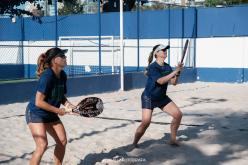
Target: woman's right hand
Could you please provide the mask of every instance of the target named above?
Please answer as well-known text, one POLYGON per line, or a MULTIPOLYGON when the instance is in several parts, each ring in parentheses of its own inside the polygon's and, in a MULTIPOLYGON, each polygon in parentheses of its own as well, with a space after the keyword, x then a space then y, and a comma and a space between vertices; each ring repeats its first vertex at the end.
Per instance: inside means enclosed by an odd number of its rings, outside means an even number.
POLYGON ((183 63, 179 62, 177 66, 176 65, 176 70, 178 74, 182 69, 183 67, 183 63))
POLYGON ((76 108, 77 108, 77 107, 68 101, 66 101, 65 105, 64 105, 66 110, 70 110, 71 111, 76 108))
POLYGON ((59 108, 58 115, 62 116, 66 114, 66 112, 65 108, 59 108))

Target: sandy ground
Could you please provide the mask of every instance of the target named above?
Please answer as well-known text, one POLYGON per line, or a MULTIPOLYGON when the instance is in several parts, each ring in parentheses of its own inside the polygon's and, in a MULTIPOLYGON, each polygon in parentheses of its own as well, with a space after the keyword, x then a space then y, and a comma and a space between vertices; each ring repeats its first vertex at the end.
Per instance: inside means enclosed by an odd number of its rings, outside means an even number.
MULTIPOLYGON (((67 115, 61 118, 67 131, 68 141, 66 153, 63 164, 70 165, 80 164, 91 165, 96 164, 100 165, 107 164, 137 164, 158 165, 162 164, 175 165, 247 165, 248 159, 248 84, 203 83, 199 82, 195 83, 190 83, 180 84, 176 86, 169 86, 168 94, 180 108, 184 115, 178 133, 178 139, 181 143, 181 147, 173 147, 167 144, 170 133, 170 125, 171 117, 156 108, 153 113, 152 123, 145 134, 140 141, 140 148, 130 150, 130 145, 133 140, 134 133, 140 122, 141 116, 141 107, 140 97, 142 89, 131 90, 131 91, 107 93, 68 98, 75 103, 85 97, 92 96, 103 98, 105 110, 98 118, 87 118, 71 115, 67 115)), ((0 105, 0 164, 11 164, 15 165, 26 164, 27 165, 35 146, 29 130, 25 122, 25 118, 24 113, 27 102, 4 105, 0 105)), ((48 148, 42 159, 41 164, 52 164, 52 158, 55 143, 50 136, 48 148)))

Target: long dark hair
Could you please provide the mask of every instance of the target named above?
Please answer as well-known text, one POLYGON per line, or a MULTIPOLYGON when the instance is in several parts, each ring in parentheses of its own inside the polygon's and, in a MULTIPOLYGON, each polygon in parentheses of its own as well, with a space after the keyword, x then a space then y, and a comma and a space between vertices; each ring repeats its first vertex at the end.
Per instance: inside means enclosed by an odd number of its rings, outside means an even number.
POLYGON ((45 53, 40 54, 37 61, 37 67, 36 74, 38 78, 41 76, 41 75, 46 69, 51 67, 52 66, 51 61, 54 57, 57 57, 55 56, 62 52, 63 53, 61 49, 59 48, 50 48, 52 49, 48 49, 45 53))
MULTIPOLYGON (((153 56, 154 52, 159 45, 160 44, 156 45, 155 45, 150 53, 148 57, 148 65, 145 69, 145 73, 143 74, 147 75, 149 65, 150 65, 153 60, 153 56)), ((155 54, 155 56, 156 56, 156 55, 155 54)))
POLYGON ((43 54, 39 55, 37 62, 36 76, 39 78, 44 71, 46 69, 50 67, 50 64, 46 63, 46 59, 47 57, 46 53, 41 53, 43 54))

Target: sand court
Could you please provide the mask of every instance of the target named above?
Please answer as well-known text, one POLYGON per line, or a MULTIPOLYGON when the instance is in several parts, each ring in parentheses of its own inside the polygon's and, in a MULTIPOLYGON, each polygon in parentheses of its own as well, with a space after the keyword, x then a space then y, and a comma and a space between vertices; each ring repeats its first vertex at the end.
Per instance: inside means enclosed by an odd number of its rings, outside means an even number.
MULTIPOLYGON (((248 105, 247 101, 248 97, 248 84, 208 83, 197 82, 193 83, 186 83, 168 87, 168 94, 180 108, 184 115, 178 133, 178 139, 180 142, 180 147, 173 147, 167 144, 170 136, 170 127, 171 117, 158 109, 154 109, 152 123, 145 134, 141 139, 139 143, 139 148, 131 149, 130 145, 132 142, 135 131, 139 124, 141 119, 141 105, 140 96, 143 89, 96 94, 69 98, 71 102, 76 103, 84 97, 95 96, 102 98, 104 105, 104 112, 96 118, 85 118, 77 116, 68 115, 61 117, 67 133, 68 141, 66 152, 64 160, 64 164, 71 165, 77 164, 88 165, 96 164, 100 165, 107 164, 145 164, 149 165, 160 164, 172 165, 183 164, 211 164, 215 165, 220 164, 230 165, 245 164, 248 162, 248 105)), ((0 164, 11 164, 16 165, 23 164, 27 164, 35 147, 34 142, 25 121, 25 109, 27 102, 23 103, 16 103, 0 106, 1 113, 0 118, 0 164)), ((52 160, 54 147, 54 142, 49 135, 49 141, 48 148, 43 157, 41 164, 53 164, 52 160)))

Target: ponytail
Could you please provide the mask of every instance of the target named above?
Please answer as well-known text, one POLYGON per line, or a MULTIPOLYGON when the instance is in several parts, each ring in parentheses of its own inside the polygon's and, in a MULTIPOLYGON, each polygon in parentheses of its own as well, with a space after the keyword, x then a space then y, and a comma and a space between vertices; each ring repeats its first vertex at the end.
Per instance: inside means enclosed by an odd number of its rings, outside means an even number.
POLYGON ((148 67, 151 63, 153 60, 153 52, 155 51, 151 51, 148 58, 148 65, 145 69, 144 75, 145 73, 146 77, 148 73, 148 67))
POLYGON ((38 57, 37 64, 36 76, 39 78, 46 68, 47 69, 49 67, 49 66, 50 65, 45 62, 47 57, 46 53, 43 53, 38 57))
POLYGON ((146 77, 148 73, 148 68, 151 63, 153 60, 153 56, 155 49, 160 45, 155 45, 149 55, 148 60, 148 65, 145 69, 144 75, 145 73, 146 77))

